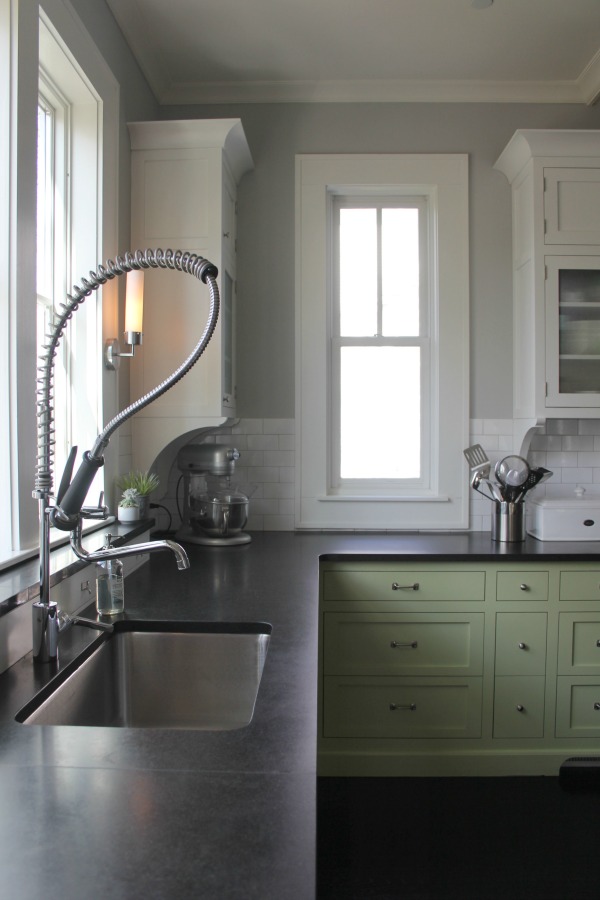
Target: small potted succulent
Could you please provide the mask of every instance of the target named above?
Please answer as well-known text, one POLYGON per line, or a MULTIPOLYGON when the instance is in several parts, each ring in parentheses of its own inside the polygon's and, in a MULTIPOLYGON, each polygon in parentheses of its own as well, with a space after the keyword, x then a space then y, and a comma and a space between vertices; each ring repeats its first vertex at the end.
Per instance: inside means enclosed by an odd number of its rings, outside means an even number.
POLYGON ((158 486, 160 482, 158 476, 151 472, 132 471, 124 475, 117 480, 117 484, 124 494, 129 490, 134 490, 137 494, 137 504, 139 511, 139 517, 143 519, 147 518, 149 511, 149 496, 158 486))
POLYGON ((138 520, 140 518, 139 495, 135 488, 127 488, 123 490, 121 499, 119 503, 118 512, 118 518, 120 522, 129 522, 138 520))

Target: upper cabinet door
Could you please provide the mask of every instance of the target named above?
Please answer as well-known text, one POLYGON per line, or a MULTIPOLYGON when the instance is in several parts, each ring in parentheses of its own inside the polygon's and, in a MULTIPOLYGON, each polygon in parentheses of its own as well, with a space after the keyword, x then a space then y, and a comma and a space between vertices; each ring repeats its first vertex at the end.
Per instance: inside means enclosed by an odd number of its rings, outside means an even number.
POLYGON ((546 403, 548 408, 559 407, 600 408, 600 256, 548 256, 546 260, 546 359, 547 393, 546 403))
POLYGON ((600 245, 600 166, 598 167, 548 167, 544 169, 544 180, 545 192, 544 197, 545 231, 544 241, 546 245, 583 245, 596 246, 600 245))

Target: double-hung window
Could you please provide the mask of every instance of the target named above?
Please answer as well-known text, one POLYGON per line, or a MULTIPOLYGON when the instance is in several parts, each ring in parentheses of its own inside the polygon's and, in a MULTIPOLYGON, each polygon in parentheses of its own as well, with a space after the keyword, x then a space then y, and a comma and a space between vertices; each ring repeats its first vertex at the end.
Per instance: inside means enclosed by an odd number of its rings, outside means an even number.
POLYGON ((462 451, 468 438, 469 397, 468 294, 468 169, 465 155, 298 156, 296 175, 296 375, 297 466, 296 528, 324 529, 415 530, 459 530, 468 526, 468 489, 462 451))
POLYGON ((331 370, 332 416, 330 421, 331 485, 332 493, 388 496, 392 492, 407 492, 430 487, 430 442, 429 403, 431 382, 429 329, 430 313, 429 279, 428 204, 426 197, 358 197, 336 196, 331 204, 334 284, 332 303, 331 370), (365 430, 372 432, 372 444, 387 448, 389 452, 365 452, 365 430))

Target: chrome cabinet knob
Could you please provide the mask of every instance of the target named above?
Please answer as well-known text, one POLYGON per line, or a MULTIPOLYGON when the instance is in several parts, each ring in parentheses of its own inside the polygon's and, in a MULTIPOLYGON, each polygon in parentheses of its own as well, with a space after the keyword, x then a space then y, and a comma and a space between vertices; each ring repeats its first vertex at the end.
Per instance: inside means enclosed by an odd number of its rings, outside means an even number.
POLYGON ((517 704, 516 707, 517 711, 521 713, 522 713, 525 711, 525 707, 521 704, 517 704))
POLYGON ((527 644, 523 642, 519 642, 518 647, 522 650, 528 650, 529 648, 527 644))
POLYGON ((520 590, 523 591, 527 591, 529 590, 529 586, 527 584, 523 583, 520 586, 520 590))

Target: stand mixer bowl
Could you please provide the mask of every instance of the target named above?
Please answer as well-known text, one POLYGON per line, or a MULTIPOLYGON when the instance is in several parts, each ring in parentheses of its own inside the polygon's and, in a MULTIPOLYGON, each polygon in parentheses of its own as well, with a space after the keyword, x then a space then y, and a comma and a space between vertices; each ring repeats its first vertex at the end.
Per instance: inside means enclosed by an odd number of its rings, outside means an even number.
POLYGON ((203 494, 198 497, 190 496, 190 511, 189 522, 193 531, 213 537, 229 537, 242 531, 247 522, 249 501, 245 494, 235 492, 217 491, 203 494))

